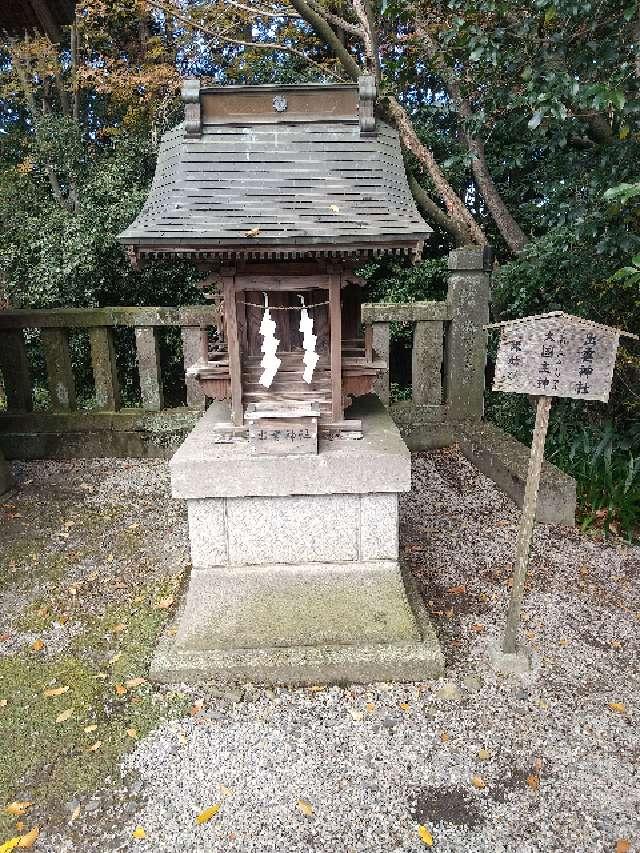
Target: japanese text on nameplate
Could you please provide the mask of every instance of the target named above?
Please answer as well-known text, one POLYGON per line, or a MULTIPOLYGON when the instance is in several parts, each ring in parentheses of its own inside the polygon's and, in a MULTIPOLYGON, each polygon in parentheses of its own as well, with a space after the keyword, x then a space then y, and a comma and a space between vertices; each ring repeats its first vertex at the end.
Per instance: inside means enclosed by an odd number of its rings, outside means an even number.
POLYGON ((578 399, 608 401, 619 337, 616 330, 561 317, 527 319, 507 324, 502 328, 496 363, 493 390, 578 399))

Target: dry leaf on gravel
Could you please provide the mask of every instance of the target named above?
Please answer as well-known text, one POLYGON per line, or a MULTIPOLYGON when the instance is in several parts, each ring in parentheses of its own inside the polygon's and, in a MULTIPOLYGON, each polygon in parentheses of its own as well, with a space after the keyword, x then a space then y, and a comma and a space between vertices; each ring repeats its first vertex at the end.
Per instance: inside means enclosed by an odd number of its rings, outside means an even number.
POLYGON ((441 742, 445 743, 449 741, 449 735, 447 732, 443 732, 440 734, 440 738, 441 742))
POLYGON ((127 693, 127 689, 124 685, 124 684, 119 683, 114 686, 114 690, 115 692, 118 696, 122 696, 126 694, 127 693))
POLYGON ((158 609, 167 609, 171 607, 174 601, 173 596, 169 596, 159 599, 154 606, 158 609))
POLYGON ((84 733, 90 733, 96 731, 98 727, 96 724, 90 724, 84 728, 84 733))
POLYGON ((142 840, 146 837, 146 832, 142 826, 138 826, 133 830, 132 835, 134 838, 142 840))
POLYGON ((62 712, 57 715, 55 719, 56 723, 61 723, 65 722, 70 719, 73 714, 73 708, 69 708, 62 712))
POLYGON ((135 739, 137 736, 137 730, 134 728, 129 728, 126 730, 126 734, 127 734, 129 738, 135 739))
POLYGON ((478 789, 483 789, 487 786, 485 780, 481 777, 477 775, 471 775, 471 782, 474 787, 478 789))
POLYGON ((101 746, 102 742, 100 741, 96 741, 95 743, 88 747, 87 746, 87 751, 96 752, 101 746))
POLYGON ((447 589, 447 592, 450 594, 460 595, 465 594, 466 590, 466 586, 463 584, 459 584, 461 585, 453 586, 447 589))
POLYGON ((36 639, 31 645, 31 649, 36 652, 39 652, 45 649, 46 645, 42 639, 36 639))
POLYGON ((196 816, 195 821, 198 825, 204 824, 212 819, 220 810, 221 806, 218 804, 214 804, 201 812, 196 816))
POLYGON ((615 849, 615 853, 628 853, 631 849, 630 842, 626 839, 618 839, 615 849))
POLYGON ((47 689, 43 691, 43 696, 50 698, 59 696, 64 694, 68 692, 69 686, 66 685, 61 687, 47 689))
POLYGON ((433 838, 432 834, 427 827, 423 825, 419 825, 418 830, 418 835, 421 841, 428 847, 433 847, 433 838))
POLYGON ((128 688, 135 688, 142 685, 146 683, 146 679, 142 677, 137 677, 132 679, 125 681, 125 686, 128 688))
POLYGON ((26 814, 29 808, 33 805, 33 801, 13 801, 7 805, 4 810, 6 813, 15 817, 20 817, 26 814))
POLYGON ((76 806, 71 815, 69 821, 70 825, 72 823, 79 817, 81 810, 80 806, 76 806))
POLYGON ((608 704, 609 709, 617 713, 624 714, 626 710, 625 705, 620 702, 612 702, 608 704))
POLYGON ((308 801, 304 799, 299 799, 296 804, 296 806, 301 813, 308 817, 313 816, 314 810, 312 804, 308 801))
POLYGON ((488 749, 484 748, 481 748, 478 753, 478 758, 481 760, 487 760, 491 757, 491 753, 488 749))
POLYGON ((527 784, 531 790, 535 791, 535 792, 539 791, 540 783, 539 777, 536 774, 532 773, 527 776, 527 784))
POLYGON ((29 849, 33 847, 39 836, 40 832, 38 827, 33 827, 28 833, 20 837, 19 842, 17 846, 19 849, 29 849))

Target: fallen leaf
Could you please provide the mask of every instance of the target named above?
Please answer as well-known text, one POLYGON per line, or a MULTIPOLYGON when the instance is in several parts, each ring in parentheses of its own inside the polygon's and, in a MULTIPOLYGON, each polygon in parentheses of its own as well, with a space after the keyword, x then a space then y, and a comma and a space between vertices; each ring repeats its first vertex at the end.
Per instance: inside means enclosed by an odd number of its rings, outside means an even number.
POLYGON ((340 210, 339 206, 335 204, 331 204, 330 206, 330 210, 335 213, 339 213, 341 211, 340 210))
POLYGON ((127 693, 127 689, 123 684, 119 683, 115 685, 114 689, 115 693, 119 696, 123 696, 127 693))
POLYGON ((313 685, 309 687, 310 692, 319 692, 324 691, 327 689, 327 685, 323 685, 319 684, 317 685, 313 685))
POLYGON ((471 630, 476 633, 480 633, 484 632, 485 628, 485 625, 481 623, 475 623, 471 625, 471 630))
POLYGON ((81 811, 80 806, 76 806, 70 817, 69 824, 73 823, 79 816, 81 811))
POLYGON ((259 236, 260 232, 260 227, 256 227, 251 229, 246 232, 246 236, 251 237, 255 237, 259 236))
POLYGON ((365 705, 367 712, 371 713, 375 712, 376 708, 376 707, 375 703, 371 702, 369 702, 365 705))
POLYGON ((33 847, 39 836, 40 832, 38 827, 33 827, 28 833, 20 837, 17 847, 22 848, 29 849, 33 847))
POLYGON ((349 712, 355 722, 360 722, 363 720, 364 714, 362 711, 360 711, 353 709, 349 709, 349 712))
POLYGON ((440 734, 440 738, 441 742, 445 742, 445 743, 449 741, 449 735, 447 732, 443 732, 440 734))
POLYGON ((128 688, 135 688, 142 685, 146 683, 146 679, 142 677, 137 677, 132 679, 125 681, 125 686, 128 688))
POLYGON ((304 799, 299 799, 296 804, 296 806, 301 813, 308 817, 313 816, 314 812, 313 807, 310 802, 304 799))
POLYGON ((466 591, 466 586, 463 584, 459 584, 461 585, 454 586, 447 589, 447 592, 451 594, 460 595, 464 594, 466 591))
POLYGON ((540 782, 539 778, 536 774, 532 773, 527 776, 527 784, 532 790, 537 792, 539 790, 540 782))
POLYGON ((45 642, 41 639, 36 639, 31 645, 31 649, 36 652, 42 651, 46 646, 45 642))
POLYGON ((491 753, 488 749, 484 748, 481 748, 478 753, 478 758, 481 760, 487 760, 491 757, 491 753))
POLYGON ((122 656, 122 652, 118 652, 107 662, 111 665, 117 662, 122 656))
POLYGON ((53 688, 47 689, 43 691, 43 695, 48 698, 56 697, 64 694, 69 691, 69 686, 61 686, 63 687, 53 688))
POLYGON ((20 841, 20 836, 15 836, 7 841, 0 845, 0 853, 10 853, 16 848, 20 841))
POLYGON ((5 707, 8 705, 8 700, 5 699, 1 699, 0 702, 0 708, 5 707))
POLYGON ((399 706, 401 710, 405 712, 409 712, 410 708, 410 704, 408 703, 400 703, 399 706))
POLYGON ((171 607, 174 601, 173 596, 167 596, 167 597, 159 599, 156 603, 155 607, 158 609, 167 609, 171 607))
POLYGON ((220 793, 224 796, 232 796, 234 792, 234 789, 229 788, 220 783, 219 782, 218 786, 220 793))
POLYGON ((419 825, 418 830, 418 835, 421 841, 428 847, 433 847, 433 837, 431 832, 423 825, 419 825))
POLYGON ((478 789, 484 789, 486 786, 486 782, 480 776, 476 775, 471 775, 471 782, 474 787, 478 789))
POLYGON ((613 711, 617 713, 624 714, 626 710, 625 705, 619 702, 613 702, 608 704, 608 707, 613 711))
POLYGON ((143 827, 142 826, 138 826, 132 831, 132 836, 137 839, 143 839, 146 837, 146 833, 143 827))
POLYGON ((195 822, 200 825, 205 823, 212 819, 220 810, 221 806, 219 804, 215 804, 209 807, 198 814, 195 819, 195 822))
POLYGON ((29 808, 33 805, 33 801, 13 801, 7 805, 4 810, 6 813, 15 817, 20 817, 26 814, 29 808))
POLYGON ((137 737, 137 730, 134 728, 127 728, 126 733, 129 737, 133 739, 137 737))
POLYGON ((96 752, 100 747, 102 743, 101 741, 96 741, 95 743, 88 747, 87 746, 87 751, 96 752))
POLYGON ((10 640, 12 635, 8 632, 6 632, 0 634, 0 641, 5 642, 10 640))
POLYGON ((70 719, 73 714, 73 708, 69 708, 62 712, 56 716, 56 723, 61 723, 65 722, 70 719))
POLYGON ((112 634, 113 633, 117 633, 125 630, 127 626, 125 623, 121 623, 114 625, 111 629, 112 634))
POLYGON ((98 727, 97 724, 90 724, 84 728, 84 733, 90 733, 96 731, 98 727))
POLYGON ((631 849, 630 842, 626 839, 618 839, 617 843, 616 841, 615 853, 628 853, 631 849))

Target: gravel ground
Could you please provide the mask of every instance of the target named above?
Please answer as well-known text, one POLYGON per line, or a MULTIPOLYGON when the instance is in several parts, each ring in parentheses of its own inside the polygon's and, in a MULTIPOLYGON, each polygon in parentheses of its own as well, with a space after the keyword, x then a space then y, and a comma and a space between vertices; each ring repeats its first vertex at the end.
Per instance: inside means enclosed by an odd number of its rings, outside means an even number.
MULTIPOLYGON (((487 648, 503 625, 518 517, 515 506, 453 450, 414 455, 414 489, 402 499, 401 527, 403 556, 422 588, 445 652, 446 678, 421 684, 287 690, 245 686, 216 690, 210 685, 174 687, 193 704, 191 714, 165 723, 137 743, 101 791, 80 802, 80 815, 70 825, 44 830, 37 849, 49 853, 119 851, 203 853, 337 851, 368 853, 427 849, 417 832, 421 823, 433 834, 433 848, 442 851, 640 851, 639 623, 640 549, 620 542, 603 543, 568 528, 536 526, 523 629, 533 654, 533 670, 525 676, 497 676, 487 665, 487 648), (221 811, 204 825, 197 825, 194 816, 215 803, 221 811), (144 828, 144 840, 131 836, 136 826, 144 828)), ((158 462, 109 463, 35 463, 20 475, 42 483, 52 470, 63 471, 71 488, 90 479, 93 500, 140 505, 139 524, 166 484, 166 469, 158 462)), ((161 547, 146 544, 147 571, 167 572, 172 561, 184 560, 184 517, 170 504, 176 526, 163 522, 161 547)), ((157 505, 158 518, 168 509, 157 505)))

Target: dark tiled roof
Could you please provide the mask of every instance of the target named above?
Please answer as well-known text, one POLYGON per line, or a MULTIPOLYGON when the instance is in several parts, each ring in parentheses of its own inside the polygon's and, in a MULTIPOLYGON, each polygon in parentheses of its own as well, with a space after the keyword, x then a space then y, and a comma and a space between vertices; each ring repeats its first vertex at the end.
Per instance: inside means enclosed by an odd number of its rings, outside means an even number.
POLYGON ((182 124, 166 134, 161 143, 156 172, 148 199, 138 217, 120 236, 121 242, 143 251, 207 251, 254 256, 282 249, 303 255, 315 250, 325 254, 353 249, 360 251, 415 251, 431 230, 418 214, 407 183, 397 131, 379 120, 375 134, 361 134, 358 122, 317 122, 203 126, 201 138, 187 138, 182 124))

